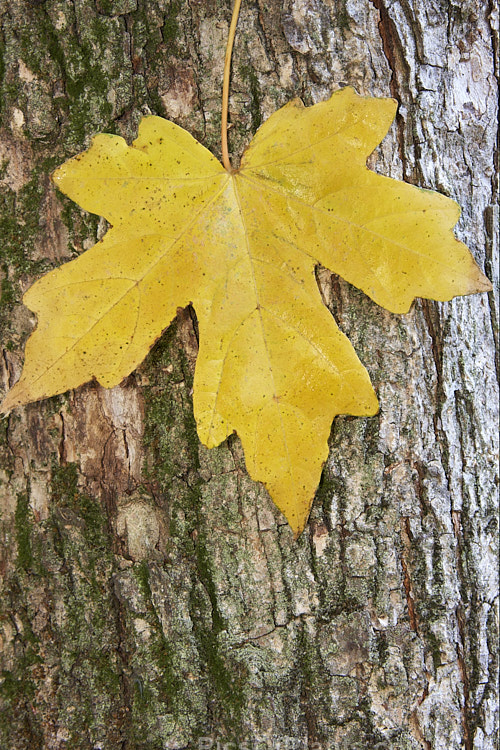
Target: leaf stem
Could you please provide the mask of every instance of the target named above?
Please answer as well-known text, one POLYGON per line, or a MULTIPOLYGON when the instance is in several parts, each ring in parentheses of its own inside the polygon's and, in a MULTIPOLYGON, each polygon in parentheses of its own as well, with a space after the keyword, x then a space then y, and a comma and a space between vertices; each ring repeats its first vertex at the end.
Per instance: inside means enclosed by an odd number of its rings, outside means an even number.
POLYGON ((228 123, 229 88, 232 52, 241 3, 241 0, 235 0, 228 37, 225 56, 223 83, 222 104, 221 136, 222 148, 222 158, 223 164, 227 171, 234 172, 229 157, 227 137, 228 123))

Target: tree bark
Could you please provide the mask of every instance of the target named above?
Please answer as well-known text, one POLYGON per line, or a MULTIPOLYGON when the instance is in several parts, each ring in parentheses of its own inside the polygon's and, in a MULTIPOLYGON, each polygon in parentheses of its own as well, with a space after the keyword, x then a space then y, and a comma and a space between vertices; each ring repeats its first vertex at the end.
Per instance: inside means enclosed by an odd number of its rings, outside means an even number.
MULTIPOLYGON (((377 418, 336 418, 332 429, 331 450, 306 530, 297 541, 262 487, 249 479, 236 435, 212 451, 199 444, 193 417, 191 391, 197 348, 195 312, 181 311, 139 369, 112 391, 92 383, 68 394, 19 409, 0 422, 1 742, 9 750, 239 748, 490 750, 497 747, 497 522, 498 392, 494 357, 497 305, 493 294, 460 298, 444 304, 418 300, 406 316, 391 315, 327 270, 318 268, 318 281, 327 304, 370 372, 382 406, 377 418)), ((224 50, 231 10, 229 0, 2 0, 1 5, 1 284, 2 382, 5 390, 20 376, 24 343, 35 321, 21 302, 22 292, 44 272, 91 246, 105 232, 105 221, 85 213, 54 190, 48 174, 65 159, 86 148, 94 134, 105 130, 133 139, 142 114, 160 114, 183 126, 219 157, 220 95, 224 50)), ((397 121, 369 164, 376 171, 451 195, 463 207, 457 233, 492 278, 497 224, 495 154, 497 91, 497 20, 493 5, 469 0, 248 0, 242 9, 233 63, 230 144, 235 161, 263 119, 295 96, 311 105, 347 83, 363 94, 393 96, 399 101, 397 121)))

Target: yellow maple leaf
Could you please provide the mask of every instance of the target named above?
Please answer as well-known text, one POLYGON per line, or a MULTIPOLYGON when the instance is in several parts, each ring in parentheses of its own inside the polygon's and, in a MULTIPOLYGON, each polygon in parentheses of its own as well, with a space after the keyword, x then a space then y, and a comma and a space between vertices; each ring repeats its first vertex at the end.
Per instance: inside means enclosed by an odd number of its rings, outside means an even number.
POLYGON ((88 151, 68 161, 53 174, 56 185, 86 210, 104 216, 112 226, 101 243, 36 282, 24 297, 25 304, 38 315, 38 326, 26 345, 24 373, 2 403, 3 410, 66 391, 94 378, 107 388, 116 385, 138 365, 181 307, 193 303, 199 322, 200 344, 194 380, 194 410, 200 438, 209 448, 217 445, 235 430, 242 440, 249 475, 264 483, 297 535, 304 527, 327 454, 331 423, 336 414, 374 415, 379 407, 367 373, 321 300, 313 271, 319 262, 368 294, 377 303, 394 312, 407 312, 415 296, 443 300, 492 288, 465 247, 451 232, 459 216, 459 206, 444 196, 375 174, 366 168, 366 159, 388 131, 397 107, 392 99, 363 98, 347 87, 323 103, 305 109, 298 99, 272 115, 256 134, 236 171, 226 169, 185 130, 154 115, 141 120, 138 137, 130 147, 117 135, 97 135, 88 151))

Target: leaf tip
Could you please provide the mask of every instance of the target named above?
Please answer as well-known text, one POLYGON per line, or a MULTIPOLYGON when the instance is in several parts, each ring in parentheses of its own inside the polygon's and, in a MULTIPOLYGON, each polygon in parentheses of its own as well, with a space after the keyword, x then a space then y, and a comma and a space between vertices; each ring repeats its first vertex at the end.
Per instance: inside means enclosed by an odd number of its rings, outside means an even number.
MULTIPOLYGON (((292 531, 295 542, 303 532, 308 521, 314 497, 314 494, 309 501, 298 504, 293 507, 280 508, 286 519, 292 531)), ((271 495, 272 499, 276 504, 276 498, 271 495)))
POLYGON ((59 182, 61 178, 61 172, 63 165, 62 165, 58 167, 50 174, 50 181, 51 181, 53 185, 59 189, 59 182))
POLYGON ((11 389, 6 395, 0 404, 0 415, 6 416, 17 406, 21 404, 16 401, 18 400, 12 397, 12 391, 15 389, 11 389))
POLYGON ((489 278, 480 271, 479 270, 478 276, 471 293, 485 293, 493 291, 493 285, 489 278))
POLYGON ((22 406, 34 400, 30 395, 29 386, 21 378, 7 393, 0 405, 0 414, 7 414, 17 407, 22 406))
POLYGON ((293 534, 294 541, 297 541, 299 537, 300 537, 304 530, 306 522, 307 519, 301 523, 296 526, 290 524, 293 534))

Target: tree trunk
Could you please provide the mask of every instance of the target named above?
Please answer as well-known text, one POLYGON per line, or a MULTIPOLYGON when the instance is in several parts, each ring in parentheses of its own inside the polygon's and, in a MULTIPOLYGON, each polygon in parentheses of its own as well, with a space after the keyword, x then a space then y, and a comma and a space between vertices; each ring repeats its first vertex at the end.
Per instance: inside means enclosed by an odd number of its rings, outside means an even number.
MULTIPOLYGON (((68 394, 17 410, 0 422, 1 705, 0 742, 8 750, 232 748, 491 750, 498 747, 496 704, 497 582, 496 545, 497 385, 494 358, 497 308, 492 293, 462 298, 443 304, 418 300, 406 316, 391 315, 324 268, 317 273, 325 300, 372 376, 382 406, 377 418, 336 418, 332 430, 330 454, 305 532, 297 541, 262 487, 249 479, 236 435, 212 451, 199 444, 193 419, 191 391, 197 348, 195 313, 189 309, 180 313, 139 369, 112 391, 90 384, 68 394)), ((58 164, 87 147, 93 134, 106 130, 133 139, 142 113, 160 114, 183 126, 219 157, 220 95, 224 50, 231 10, 229 0, 2 0, 1 7, 2 88, 1 173, 2 382, 5 389, 19 377, 25 340, 35 321, 20 301, 23 291, 44 272, 91 246, 106 229, 104 221, 85 213, 54 190, 48 175, 58 164)), ((231 148, 236 158, 264 118, 296 95, 311 105, 347 83, 363 94, 394 96, 399 102, 397 121, 369 164, 379 172, 451 195, 464 210, 456 232, 492 278, 495 234, 496 20, 492 4, 469 0, 249 0, 243 4, 234 56, 231 105, 231 148)))

